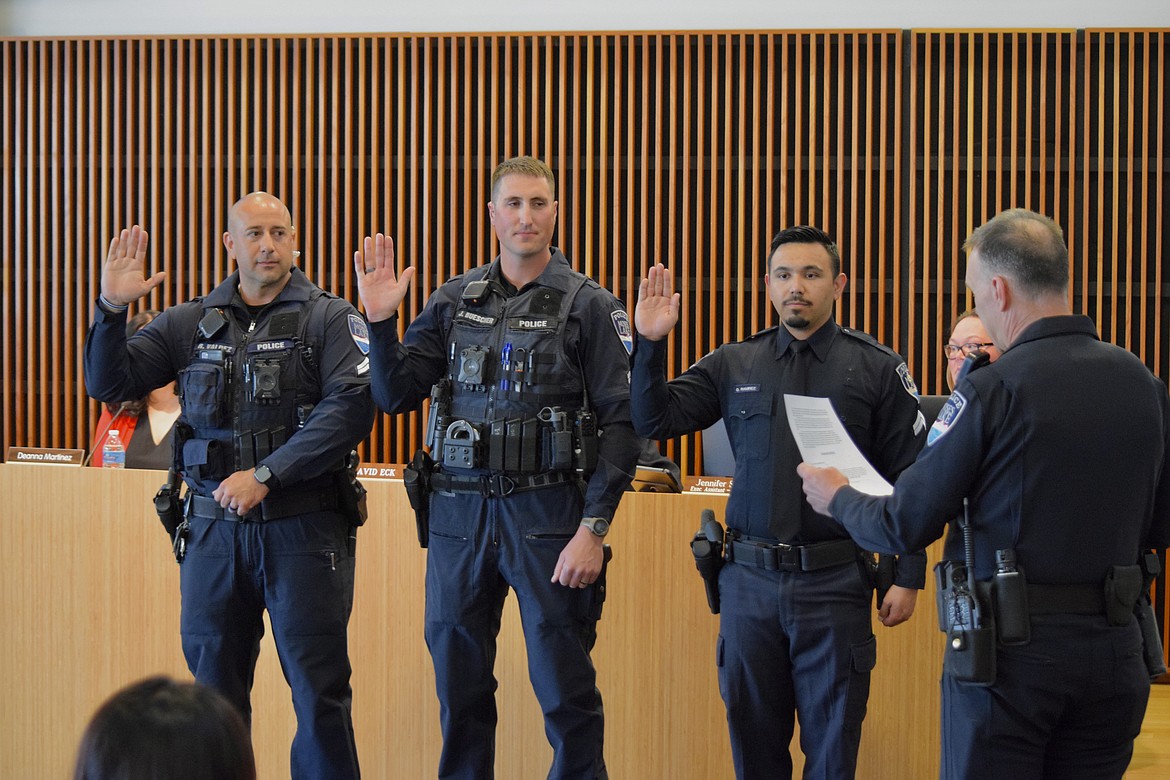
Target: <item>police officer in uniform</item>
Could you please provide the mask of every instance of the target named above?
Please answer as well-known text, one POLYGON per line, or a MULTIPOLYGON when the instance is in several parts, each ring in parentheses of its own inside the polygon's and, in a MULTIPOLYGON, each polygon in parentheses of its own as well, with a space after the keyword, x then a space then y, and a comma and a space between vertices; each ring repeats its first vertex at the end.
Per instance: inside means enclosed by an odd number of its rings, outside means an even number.
MULTIPOLYGON (((966 511, 976 587, 1000 640, 988 642, 987 677, 977 681, 962 670, 972 646, 950 627, 942 688, 942 778, 1038 777, 1097 780, 1123 777, 1144 716, 1150 688, 1132 608, 1143 583, 1134 573, 1141 550, 1170 546, 1170 476, 1165 465, 1170 436, 1167 389, 1138 358, 1118 347, 1101 342, 1089 318, 1072 315, 1068 304, 1068 258, 1061 229, 1048 218, 1021 208, 1001 213, 972 234, 963 248, 969 253, 966 280, 991 340, 1004 351, 996 362, 961 375, 917 462, 901 474, 890 497, 859 494, 837 470, 800 466, 810 504, 840 521, 859 543, 877 549, 927 544, 942 535, 948 521, 966 511), (1026 598, 1003 603, 1002 578, 1023 572, 1026 598), (1014 573, 996 564, 1010 550, 1015 560, 1014 573)), ((951 532, 944 553, 949 561, 965 561, 962 534, 951 532)), ((947 609, 943 615, 950 624, 969 617, 947 609)))
POLYGON ((293 778, 357 778, 359 774, 352 723, 347 630, 354 588, 354 517, 346 511, 344 465, 349 451, 369 433, 375 412, 369 392, 366 325, 350 304, 317 288, 294 266, 295 232, 288 209, 276 197, 257 191, 232 205, 222 242, 239 269, 203 298, 173 306, 128 341, 124 334, 127 305, 163 282, 162 272, 144 279, 147 233, 136 225, 114 239, 102 270, 101 295, 85 346, 85 377, 88 394, 107 403, 140 396, 177 378, 182 405, 175 441, 176 463, 189 487, 185 522, 176 533, 176 554, 181 557, 182 641, 188 664, 197 681, 219 690, 250 720, 250 691, 267 607, 281 664, 291 688, 298 724, 290 758, 293 778))
MULTIPOLYGON (((741 342, 722 345, 668 384, 665 377, 666 337, 678 320, 679 297, 662 265, 652 267, 641 285, 635 317, 637 332, 632 384, 633 419, 640 436, 665 438, 708 427, 723 417, 735 456, 735 476, 727 508, 726 559, 718 580, 721 604, 717 666, 727 714, 736 773, 739 778, 791 777, 793 767, 789 750, 795 713, 799 713, 806 777, 852 778, 877 649, 869 610, 874 586, 868 561, 840 525, 811 511, 803 499, 795 469, 800 457, 787 423, 784 394, 828 397, 861 452, 889 479, 914 460, 924 424, 919 416, 916 390, 902 359, 866 334, 838 326, 830 317, 846 283, 835 243, 820 229, 801 226, 780 231, 771 243, 766 288, 782 323, 741 342)), ((921 552, 898 559, 894 583, 880 605, 879 618, 888 627, 908 619, 924 581, 925 555, 921 552)))
POLYGON ((604 538, 622 493, 630 483, 639 448, 630 420, 628 378, 630 330, 627 316, 617 298, 571 267, 562 252, 550 245, 557 214, 554 177, 547 165, 529 156, 503 161, 493 172, 489 215, 501 248, 496 260, 442 284, 398 341, 397 313, 415 269, 395 273, 392 243, 379 233, 354 254, 361 299, 371 324, 373 390, 376 403, 387 414, 413 410, 431 393, 430 450, 438 465, 430 476, 429 527, 420 538, 428 546, 425 631, 435 670, 443 737, 439 777, 492 778, 496 716, 493 668, 502 607, 509 587, 515 591, 525 635, 530 674, 553 749, 552 778, 607 778, 603 754, 603 712, 591 655, 603 595, 604 538))

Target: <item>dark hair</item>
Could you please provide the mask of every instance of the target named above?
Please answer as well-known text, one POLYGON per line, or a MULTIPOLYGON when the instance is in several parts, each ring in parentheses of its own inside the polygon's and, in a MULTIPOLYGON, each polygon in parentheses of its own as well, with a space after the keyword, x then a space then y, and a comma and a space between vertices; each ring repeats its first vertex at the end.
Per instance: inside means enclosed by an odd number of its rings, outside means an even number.
POLYGON ((819 228, 801 225, 787 228, 780 231, 773 237, 766 262, 770 269, 770 261, 780 246, 790 243, 810 243, 822 245, 830 256, 832 268, 832 274, 834 278, 840 274, 841 263, 839 249, 830 236, 819 228))
MULTIPOLYGON (((147 397, 105 405, 111 414, 116 414, 120 409, 126 416, 138 417, 147 408, 147 397)), ((127 338, 135 334, 161 314, 158 310, 144 310, 135 314, 128 319, 125 332, 127 338)))
POLYGON ((1024 292, 1034 295, 1067 294, 1069 280, 1068 255, 1062 230, 1054 221, 1036 212, 1017 208, 1002 212, 974 231, 963 245, 963 250, 969 254, 977 250, 989 276, 998 274, 1008 276, 1016 282, 1024 292))
POLYGON ((225 698, 210 688, 159 676, 142 680, 120 690, 99 707, 86 729, 81 741, 73 780, 136 780, 143 777, 158 780, 256 780, 256 771, 249 733, 241 716, 225 698))

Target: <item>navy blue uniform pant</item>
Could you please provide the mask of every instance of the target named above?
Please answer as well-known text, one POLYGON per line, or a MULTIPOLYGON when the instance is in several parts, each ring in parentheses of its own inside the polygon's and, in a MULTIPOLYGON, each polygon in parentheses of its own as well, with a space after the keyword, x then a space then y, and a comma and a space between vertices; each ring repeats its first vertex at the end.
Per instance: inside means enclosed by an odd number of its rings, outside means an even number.
POLYGON ((549 778, 607 778, 603 755, 603 710, 590 653, 596 638, 598 588, 572 589, 550 582, 559 554, 579 528, 582 501, 579 487, 571 483, 497 498, 468 494, 436 494, 432 496, 426 584, 425 636, 434 664, 444 746, 439 765, 439 777, 483 780, 494 776, 497 681, 493 672, 503 605, 510 586, 515 591, 526 644, 530 679, 544 715, 546 735, 554 751, 549 778))
POLYGON ((720 571, 721 612, 717 656, 720 688, 726 707, 736 776, 742 780, 791 778, 793 766, 789 750, 797 711, 801 722, 800 743, 805 759, 804 778, 852 778, 855 772, 862 722, 866 713, 871 672, 876 662, 876 644, 871 621, 872 582, 860 561, 811 572, 779 572, 731 562, 720 571))
POLYGON ((347 649, 347 626, 352 608, 354 581, 354 560, 348 547, 349 524, 336 512, 319 512, 262 523, 240 523, 193 517, 187 555, 181 566, 182 615, 181 624, 183 648, 188 665, 197 681, 221 691, 250 722, 250 696, 263 628, 262 613, 267 608, 282 669, 291 689, 298 726, 291 750, 291 775, 297 779, 356 778, 359 774, 351 717, 350 666, 347 649))
POLYGON ((1141 728, 1149 696, 1150 683, 1142 655, 1142 642, 1136 622, 1124 627, 1110 627, 1103 616, 1053 615, 1032 617, 1031 641, 1028 645, 998 648, 996 684, 986 687, 959 682, 944 673, 942 681, 942 754, 941 777, 947 780, 1001 780, 1005 777, 1021 780, 1105 780, 1122 777, 1132 757, 1133 743, 1141 728))

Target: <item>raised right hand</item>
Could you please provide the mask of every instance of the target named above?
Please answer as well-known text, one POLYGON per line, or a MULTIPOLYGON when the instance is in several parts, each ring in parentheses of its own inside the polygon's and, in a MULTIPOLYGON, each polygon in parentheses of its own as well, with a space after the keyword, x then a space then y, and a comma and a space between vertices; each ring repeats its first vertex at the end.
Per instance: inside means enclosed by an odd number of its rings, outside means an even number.
POLYGON ((145 296, 165 280, 165 272, 156 273, 145 279, 145 259, 148 242, 148 233, 139 226, 135 225, 129 229, 124 229, 111 241, 107 257, 102 267, 101 282, 101 295, 110 304, 123 306, 145 296))
POLYGON ((641 281, 635 312, 635 327, 640 335, 650 340, 657 341, 665 338, 677 323, 679 318, 680 294, 673 292, 673 279, 662 264, 658 263, 649 269, 648 276, 641 281))
POLYGON ((368 321, 375 322, 388 319, 395 314, 408 292, 410 282, 415 273, 415 267, 404 268, 400 275, 396 275, 394 263, 395 257, 393 239, 378 232, 374 238, 366 237, 363 241, 363 248, 354 252, 354 263, 358 286, 358 293, 368 321))

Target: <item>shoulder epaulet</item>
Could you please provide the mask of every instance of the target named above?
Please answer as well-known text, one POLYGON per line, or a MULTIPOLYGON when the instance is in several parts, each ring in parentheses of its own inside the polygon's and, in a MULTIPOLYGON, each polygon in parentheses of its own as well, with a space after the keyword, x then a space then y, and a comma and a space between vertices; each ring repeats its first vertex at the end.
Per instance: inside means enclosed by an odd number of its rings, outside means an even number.
POLYGON ((750 341, 772 334, 778 330, 779 326, 773 326, 757 332, 744 339, 744 341, 750 341))
POLYGON ((893 349, 882 343, 866 332, 846 327, 842 327, 841 332, 846 335, 878 349, 899 360, 903 358, 893 349))
POLYGON ((586 286, 596 289, 600 289, 601 285, 596 281, 590 277, 586 276, 585 281, 586 286))

